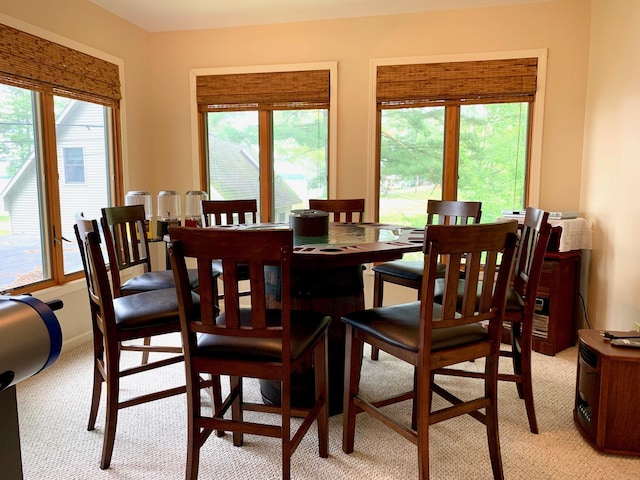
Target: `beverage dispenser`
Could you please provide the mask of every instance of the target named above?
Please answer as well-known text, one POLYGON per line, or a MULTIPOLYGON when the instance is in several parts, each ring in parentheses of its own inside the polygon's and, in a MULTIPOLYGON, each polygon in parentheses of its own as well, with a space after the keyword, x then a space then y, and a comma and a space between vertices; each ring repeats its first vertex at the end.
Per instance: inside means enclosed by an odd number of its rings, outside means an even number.
POLYGON ((176 191, 163 190, 158 193, 157 200, 157 205, 158 227, 157 231, 160 238, 167 234, 169 225, 181 225, 181 195, 176 191))
POLYGON ((202 201, 207 200, 208 196, 206 192, 202 191, 194 191, 192 190, 185 193, 185 217, 184 225, 193 227, 202 226, 202 201))

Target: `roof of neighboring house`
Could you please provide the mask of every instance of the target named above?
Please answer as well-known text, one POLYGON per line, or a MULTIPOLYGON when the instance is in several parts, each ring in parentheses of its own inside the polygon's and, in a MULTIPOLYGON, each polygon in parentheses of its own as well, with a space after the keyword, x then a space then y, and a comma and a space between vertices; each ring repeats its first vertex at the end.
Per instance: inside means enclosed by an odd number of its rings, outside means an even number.
MULTIPOLYGON (((226 172, 222 175, 211 176, 212 185, 222 198, 229 199, 258 199, 260 190, 258 156, 253 149, 246 148, 228 141, 209 135, 209 151, 211 171, 220 172, 226 172)), ((275 177, 275 209, 286 207, 299 203, 301 200, 298 196, 280 176, 275 177)))
MULTIPOLYGON (((19 169, 8 182, 4 186, 4 188, 0 190, 0 204, 4 204, 4 199, 8 197, 15 186, 20 183, 20 182, 28 168, 34 161, 35 157, 35 153, 31 153, 19 169)), ((58 123, 62 122, 66 117, 71 115, 85 103, 74 100, 71 100, 65 107, 56 121, 58 123)))

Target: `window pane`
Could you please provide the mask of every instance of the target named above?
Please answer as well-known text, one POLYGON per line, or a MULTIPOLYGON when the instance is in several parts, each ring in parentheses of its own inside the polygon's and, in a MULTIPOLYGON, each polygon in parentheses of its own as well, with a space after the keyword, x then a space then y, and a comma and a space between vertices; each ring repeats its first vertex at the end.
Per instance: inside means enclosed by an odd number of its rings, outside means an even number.
POLYGON ((308 199, 313 198, 327 198, 328 184, 327 166, 328 160, 328 112, 325 108, 311 110, 278 110, 273 112, 273 144, 275 177, 274 184, 274 221, 288 222, 290 210, 308 208, 308 199))
POLYGON ((381 114, 380 163, 380 183, 379 222, 418 226, 424 226, 426 219, 426 205, 428 199, 442 199, 444 131, 444 107, 424 107, 382 110, 381 114))
POLYGON ((85 183, 84 160, 84 153, 83 148, 69 147, 64 147, 63 150, 64 172, 64 180, 66 184, 77 183, 85 183))
POLYGON ((459 161, 458 200, 479 200, 483 202, 482 222, 491 222, 501 215, 502 210, 515 210, 522 209, 524 205, 527 156, 528 103, 509 103, 503 104, 468 105, 461 107, 459 161))
POLYGON ((256 199, 260 206, 259 144, 258 125, 258 111, 240 111, 238 112, 215 112, 207 114, 208 140, 209 198, 213 200, 223 200, 256 199))
POLYGON ((28 90, 0 84, 0 258, 0 291, 22 286, 51 278, 50 264, 47 260, 42 209, 44 203, 40 200, 43 196, 41 180, 41 153, 38 147, 35 114, 35 94, 28 90))
POLYGON ((58 97, 54 97, 56 121, 56 137, 58 162, 60 209, 61 213, 62 236, 70 242, 63 240, 64 270, 65 275, 83 269, 73 230, 76 214, 82 212, 86 218, 100 218, 101 208, 110 205, 109 156, 106 123, 108 108, 100 105, 58 97))

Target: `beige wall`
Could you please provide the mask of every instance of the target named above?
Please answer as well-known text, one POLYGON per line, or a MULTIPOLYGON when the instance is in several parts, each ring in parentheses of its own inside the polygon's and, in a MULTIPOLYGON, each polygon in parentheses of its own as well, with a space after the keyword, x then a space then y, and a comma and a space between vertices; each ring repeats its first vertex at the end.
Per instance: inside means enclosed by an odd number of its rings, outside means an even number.
MULTIPOLYGON (((591 111, 598 112, 597 118, 613 117, 607 126, 595 120, 588 123, 588 138, 584 139, 585 112, 590 41, 605 43, 633 58, 633 52, 622 41, 637 42, 632 25, 622 30, 616 19, 625 4, 629 10, 636 0, 594 0, 595 15, 591 30, 591 3, 587 0, 562 0, 518 6, 226 29, 149 34, 84 0, 0 0, 0 13, 28 23, 122 59, 124 63, 125 188, 155 191, 171 188, 183 192, 197 187, 189 85, 189 70, 202 68, 338 61, 337 196, 366 196, 368 189, 366 172, 371 167, 369 156, 369 62, 374 58, 476 54, 548 48, 541 174, 540 207, 551 210, 582 209, 598 226, 597 249, 607 248, 608 256, 595 251, 588 296, 593 307, 591 322, 601 327, 616 325, 638 309, 614 293, 623 289, 605 287, 614 273, 637 284, 630 266, 625 269, 626 256, 619 256, 632 237, 619 232, 611 239, 611 228, 632 229, 629 224, 611 223, 603 236, 604 199, 623 195, 600 180, 610 175, 619 183, 633 167, 631 146, 613 141, 628 131, 630 123, 621 131, 611 104, 616 104, 618 86, 625 79, 622 67, 619 75, 598 73, 611 58, 599 48, 594 48, 591 71, 595 77, 590 91, 591 111), (612 174, 612 160, 629 163, 612 174), (604 90, 609 81, 615 82, 611 93, 604 90), (583 143, 586 156, 584 176, 582 170, 583 143), (612 40, 603 33, 616 30, 612 40), (611 150, 622 151, 613 160, 611 150), (600 96, 608 100, 603 107, 600 96)), ((632 121, 630 103, 619 106, 632 121)))
POLYGON ((367 156, 369 137, 369 61, 376 58, 473 54, 548 48, 548 69, 544 129, 540 207, 552 210, 573 210, 579 208, 581 163, 589 38, 589 4, 582 0, 569 0, 520 6, 314 22, 201 31, 160 33, 152 35, 152 97, 163 101, 154 102, 153 113, 155 124, 154 155, 159 165, 158 187, 185 191, 193 187, 193 169, 196 152, 192 151, 189 100, 189 69, 200 68, 338 61, 337 196, 365 196, 367 192, 367 176, 362 174, 372 167, 367 156))
POLYGON ((582 208, 593 222, 594 230, 589 306, 593 324, 601 328, 631 330, 640 319, 640 262, 637 255, 640 211, 639 191, 640 187, 640 97, 640 54, 638 50, 640 43, 640 3, 636 0, 593 0, 589 84, 585 130, 582 208))

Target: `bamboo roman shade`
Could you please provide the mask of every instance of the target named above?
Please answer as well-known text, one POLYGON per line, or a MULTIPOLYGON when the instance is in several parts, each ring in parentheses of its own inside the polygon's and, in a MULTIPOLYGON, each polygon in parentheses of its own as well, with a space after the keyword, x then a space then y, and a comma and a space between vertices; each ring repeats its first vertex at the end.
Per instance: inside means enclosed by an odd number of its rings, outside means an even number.
POLYGON ((119 74, 119 69, 117 65, 81 52, 2 24, 0 24, 0 82, 20 87, 72 98, 99 104, 109 107, 118 107, 121 98, 119 74))
POLYGON ((537 81, 537 58, 510 59, 397 65, 377 66, 376 99, 379 108, 403 108, 401 107, 457 104, 520 102, 534 101, 537 81))
POLYGON ((210 75, 198 76, 196 81, 197 97, 199 111, 204 112, 227 110, 243 110, 252 109, 267 110, 317 108, 328 108, 330 95, 329 88, 330 70, 310 70, 304 71, 270 72, 210 75))

